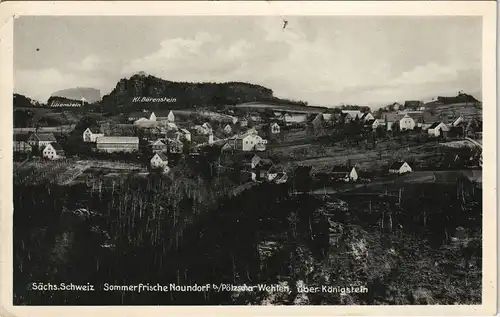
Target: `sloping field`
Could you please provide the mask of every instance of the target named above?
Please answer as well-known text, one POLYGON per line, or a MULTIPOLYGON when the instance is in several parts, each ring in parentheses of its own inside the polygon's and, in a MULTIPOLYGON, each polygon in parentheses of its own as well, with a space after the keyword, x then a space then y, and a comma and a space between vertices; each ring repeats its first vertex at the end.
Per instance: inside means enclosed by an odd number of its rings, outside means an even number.
POLYGON ((464 118, 469 119, 476 117, 482 117, 482 108, 476 107, 472 104, 460 103, 455 103, 457 104, 441 105, 434 109, 437 115, 441 114, 445 116, 458 117, 458 115, 462 115, 464 118))

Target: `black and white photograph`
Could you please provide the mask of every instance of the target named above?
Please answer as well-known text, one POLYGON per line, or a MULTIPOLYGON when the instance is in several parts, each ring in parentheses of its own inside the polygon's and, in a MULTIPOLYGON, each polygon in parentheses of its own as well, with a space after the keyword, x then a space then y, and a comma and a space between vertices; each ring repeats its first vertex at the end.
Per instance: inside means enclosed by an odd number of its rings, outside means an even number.
POLYGON ((154 15, 18 15, 13 21, 12 164, 12 296, 13 306, 309 306, 482 305, 485 285, 483 258, 497 246, 485 248, 484 217, 494 215, 497 206, 483 204, 483 156, 491 165, 495 144, 483 152, 483 117, 495 114, 495 106, 484 99, 484 23, 481 15, 292 15, 269 1, 268 15, 169 15, 167 10, 154 15))

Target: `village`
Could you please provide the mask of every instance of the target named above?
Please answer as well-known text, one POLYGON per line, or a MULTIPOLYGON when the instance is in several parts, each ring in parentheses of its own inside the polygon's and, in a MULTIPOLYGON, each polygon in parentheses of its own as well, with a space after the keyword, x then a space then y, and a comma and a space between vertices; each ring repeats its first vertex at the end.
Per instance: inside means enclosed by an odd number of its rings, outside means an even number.
MULTIPOLYGON (((70 176, 65 177, 63 183, 68 184, 84 172, 86 167, 117 161, 127 164, 127 159, 146 156, 134 170, 148 173, 153 171, 168 174, 181 157, 196 158, 205 151, 216 151, 218 155, 218 173, 228 171, 239 174, 239 183, 255 182, 285 183, 300 170, 309 165, 310 175, 322 184, 371 182, 374 175, 401 175, 420 171, 409 151, 407 157, 394 156, 382 166, 363 166, 361 156, 358 161, 355 155, 349 155, 344 149, 357 148, 367 159, 377 146, 397 139, 396 148, 409 148, 412 138, 425 138, 420 143, 440 144, 451 149, 455 147, 475 149, 464 154, 453 154, 453 163, 460 161, 459 168, 480 168, 482 163, 480 118, 466 114, 470 108, 476 109, 478 105, 459 105, 457 109, 437 115, 420 101, 408 101, 403 104, 394 103, 373 113, 366 108, 354 110, 350 107, 333 108, 326 111, 275 110, 264 103, 253 103, 238 105, 217 111, 198 110, 194 111, 175 110, 141 111, 123 114, 120 121, 115 118, 106 120, 83 122, 78 128, 79 140, 63 138, 61 143, 61 136, 76 132, 76 128, 62 133, 30 130, 26 133, 23 129, 15 129, 13 148, 17 161, 16 168, 29 166, 29 162, 59 162, 76 160, 77 164, 61 170, 70 176), (305 157, 309 159, 301 163, 288 150, 297 147, 305 147, 305 157), (330 161, 326 155, 307 153, 319 145, 324 153, 326 148, 335 153, 330 161), (79 142, 83 144, 70 151, 65 147, 74 145, 67 142, 79 142), (326 160, 328 164, 314 165, 314 160, 326 160), (88 160, 82 163, 78 159, 85 152, 88 160), (340 144, 345 145, 340 149, 334 148, 340 144)), ((107 164, 112 170, 114 164, 107 164)))

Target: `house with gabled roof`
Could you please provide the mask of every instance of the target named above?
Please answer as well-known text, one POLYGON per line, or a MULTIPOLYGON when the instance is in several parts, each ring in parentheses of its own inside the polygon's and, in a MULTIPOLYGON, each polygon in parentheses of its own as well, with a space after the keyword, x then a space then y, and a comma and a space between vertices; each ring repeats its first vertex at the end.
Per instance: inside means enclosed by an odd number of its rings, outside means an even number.
POLYGON ((54 134, 50 133, 32 133, 28 138, 28 143, 32 146, 37 146, 41 148, 48 145, 53 142, 57 142, 56 138, 55 138, 54 134))
POLYGON ((167 145, 162 140, 158 139, 154 141, 150 143, 150 145, 153 152, 166 152, 168 149, 167 145))
POLYGON ((363 113, 360 119, 365 122, 373 120, 375 120, 374 116, 369 112, 365 112, 367 113, 363 113))
POLYGON ((270 125, 270 132, 273 134, 279 134, 281 130, 281 129, 280 125, 276 122, 272 122, 270 125))
POLYGON ((97 138, 105 135, 102 133, 98 127, 92 126, 90 127, 88 127, 83 133, 83 141, 86 142, 90 142, 95 143, 97 138))
POLYGON ((168 166, 168 157, 163 153, 155 153, 151 159, 150 162, 151 167, 154 168, 164 168, 168 166))
POLYGON ((274 179, 274 182, 277 184, 283 184, 287 182, 288 180, 288 175, 284 172, 279 172, 274 179))
POLYGON ((412 169, 408 163, 404 161, 395 161, 397 162, 393 162, 389 168, 389 173, 394 174, 404 174, 410 172, 412 172, 412 169))
POLYGON ((362 114, 360 110, 342 110, 342 115, 344 116, 344 120, 348 122, 348 121, 352 121, 361 118, 362 114))
POLYGON ((428 129, 428 134, 429 136, 438 137, 444 134, 449 131, 449 127, 445 124, 442 122, 434 122, 428 129))
POLYGON ((258 163, 257 163, 255 168, 256 170, 257 179, 261 180, 272 181, 274 180, 278 173, 278 171, 273 162, 269 159, 265 158, 261 158, 258 163))
POLYGON ((64 150, 61 145, 55 142, 52 142, 45 146, 42 152, 43 157, 52 160, 56 160, 64 157, 64 150))
POLYGON ((357 167, 351 167, 344 165, 337 165, 339 166, 334 166, 330 173, 332 181, 342 181, 346 182, 355 181, 358 179, 358 174, 356 168, 357 167))

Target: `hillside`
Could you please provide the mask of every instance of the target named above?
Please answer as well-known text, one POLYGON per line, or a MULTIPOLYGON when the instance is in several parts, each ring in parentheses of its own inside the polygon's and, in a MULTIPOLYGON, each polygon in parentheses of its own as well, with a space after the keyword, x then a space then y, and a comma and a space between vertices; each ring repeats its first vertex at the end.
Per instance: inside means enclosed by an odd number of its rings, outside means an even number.
POLYGON ((61 97, 73 100, 81 100, 82 96, 87 102, 91 103, 100 101, 101 97, 100 90, 93 88, 76 87, 76 88, 65 89, 54 92, 50 97, 61 97))
MULTIPOLYGON (((103 96, 102 101, 103 110, 107 112, 123 112, 141 109, 161 110, 162 109, 183 109, 196 107, 200 105, 212 107, 221 108, 227 105, 233 105, 247 102, 264 101, 285 102, 273 96, 273 91, 265 87, 241 82, 211 83, 202 83, 174 82, 148 75, 142 74, 137 74, 127 79, 121 79, 110 94, 103 96), (133 97, 149 97, 151 98, 164 99, 159 101, 133 101, 133 97)), ((303 104, 305 103, 286 101, 290 104, 303 104)))
POLYGON ((37 107, 42 105, 37 101, 30 98, 21 94, 15 93, 13 95, 13 107, 37 107))

